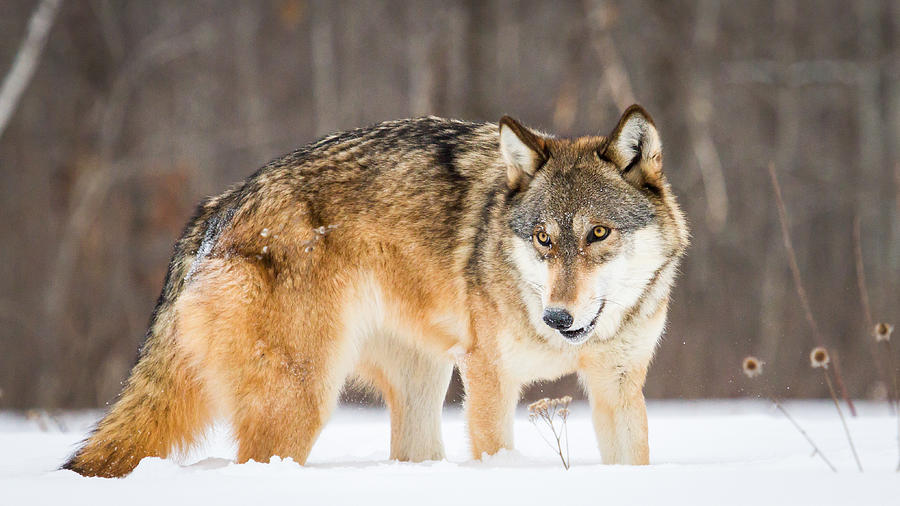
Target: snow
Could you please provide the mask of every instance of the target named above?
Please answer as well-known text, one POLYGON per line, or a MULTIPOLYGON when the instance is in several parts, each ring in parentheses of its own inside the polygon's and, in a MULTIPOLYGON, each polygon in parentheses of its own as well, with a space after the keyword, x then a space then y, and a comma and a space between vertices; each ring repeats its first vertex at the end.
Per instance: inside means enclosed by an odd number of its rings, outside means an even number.
POLYGON ((786 403, 788 410, 840 470, 832 474, 788 421, 767 403, 752 401, 655 401, 649 405, 651 465, 646 467, 602 466, 596 447, 587 404, 574 403, 569 423, 572 469, 566 472, 527 419, 527 412, 520 410, 515 421, 517 451, 501 453, 482 462, 470 460, 462 414, 457 407, 445 407, 443 433, 448 456, 445 461, 414 464, 389 461, 389 422, 386 410, 342 406, 324 430, 306 466, 274 457, 270 463, 233 464, 234 448, 224 424, 211 431, 204 446, 170 461, 149 457, 127 478, 115 480, 81 477, 71 472, 57 470, 100 413, 74 413, 36 420, 12 412, 0 412, 0 505, 39 504, 209 504, 214 506, 237 504, 509 504, 726 504, 737 505, 816 504, 867 505, 900 504, 900 474, 894 472, 897 462, 897 421, 883 404, 861 403, 859 417, 848 421, 866 472, 858 473, 831 401, 809 401, 786 403))

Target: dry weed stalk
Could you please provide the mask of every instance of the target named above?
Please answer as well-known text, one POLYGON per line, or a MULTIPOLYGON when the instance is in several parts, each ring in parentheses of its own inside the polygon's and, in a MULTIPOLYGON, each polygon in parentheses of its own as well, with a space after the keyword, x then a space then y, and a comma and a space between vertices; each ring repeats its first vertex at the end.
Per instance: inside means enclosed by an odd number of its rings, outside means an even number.
MULTIPOLYGON (((898 375, 894 366, 893 355, 890 338, 894 328, 891 324, 881 322, 874 326, 873 332, 877 345, 883 343, 886 348, 886 352, 889 371, 893 386, 894 396, 891 400, 897 415, 898 429, 897 441, 898 443, 898 454, 900 454, 900 390, 898 390, 898 375)), ((898 459, 898 463, 896 471, 900 473, 900 459, 898 459)))
MULTIPOLYGON (((838 472, 834 466, 821 451, 814 441, 808 434, 790 414, 777 398, 771 395, 766 395, 774 405, 791 423, 813 448, 814 455, 818 455, 828 466, 834 472, 838 472)), ((752 379, 762 375, 764 362, 753 356, 748 356, 743 360, 742 367, 744 373, 747 377, 752 379)))
POLYGON ((873 349, 873 357, 877 371, 885 385, 888 385, 888 401, 891 411, 897 416, 898 430, 897 436, 898 450, 898 463, 896 471, 900 473, 900 388, 898 388, 898 375, 894 366, 893 353, 891 348, 890 339, 893 329, 893 325, 883 322, 875 323, 872 313, 866 281, 864 263, 862 253, 860 218, 857 214, 854 219, 853 230, 854 252, 856 267, 857 283, 867 328, 871 329, 875 340, 873 349), (880 349, 883 344, 886 350, 887 371, 883 371, 880 349))
POLYGON ((900 391, 897 384, 897 376, 893 366, 893 360, 889 340, 892 329, 890 325, 883 323, 876 324, 873 317, 867 286, 862 250, 861 237, 861 225, 859 215, 854 217, 853 230, 854 253, 856 268, 857 285, 865 320, 865 329, 872 329, 876 341, 869 343, 878 375, 888 388, 888 402, 891 412, 900 415, 897 404, 900 400, 900 391), (880 346, 881 342, 887 342, 887 352, 888 371, 884 370, 883 363, 880 356, 880 346))
MULTIPOLYGON (((770 163, 768 167, 770 177, 775 195, 783 242, 788 255, 789 264, 795 287, 807 321, 812 331, 813 336, 820 348, 825 348, 824 340, 811 310, 811 306, 803 284, 789 230, 786 206, 783 199, 775 170, 774 164, 770 163)), ((843 398, 847 404, 852 416, 856 417, 856 410, 844 383, 839 364, 835 359, 833 370, 836 382, 843 398)))
POLYGON ((569 470, 570 466, 567 420, 569 415, 569 406, 572 400, 570 396, 552 399, 544 398, 534 402, 528 406, 529 414, 529 419, 535 426, 540 436, 554 452, 558 453, 565 469, 569 470), (543 422, 550 430, 556 443, 555 447, 544 435, 539 426, 539 422, 543 422), (562 439, 565 439, 565 454, 563 450, 562 439), (555 422, 560 421, 559 427, 555 422))
POLYGON ((816 347, 811 351, 810 356, 811 366, 814 368, 820 368, 829 390, 831 396, 841 421, 853 455, 858 467, 859 471, 863 472, 863 469, 854 444, 847 424, 836 395, 829 373, 828 367, 831 362, 828 352, 825 347, 816 347))

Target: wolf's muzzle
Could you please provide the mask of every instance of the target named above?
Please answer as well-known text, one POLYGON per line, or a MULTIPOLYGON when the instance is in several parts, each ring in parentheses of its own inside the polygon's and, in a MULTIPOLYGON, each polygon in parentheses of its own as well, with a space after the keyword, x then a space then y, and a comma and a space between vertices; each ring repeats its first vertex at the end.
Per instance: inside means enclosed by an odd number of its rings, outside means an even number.
MULTIPOLYGON (((565 329, 556 329, 560 335, 573 344, 580 344, 589 338, 595 327, 596 322, 605 306, 605 300, 601 305, 593 319, 584 327, 577 329, 563 330, 565 329)), ((571 322, 569 326, 571 328, 571 322)))

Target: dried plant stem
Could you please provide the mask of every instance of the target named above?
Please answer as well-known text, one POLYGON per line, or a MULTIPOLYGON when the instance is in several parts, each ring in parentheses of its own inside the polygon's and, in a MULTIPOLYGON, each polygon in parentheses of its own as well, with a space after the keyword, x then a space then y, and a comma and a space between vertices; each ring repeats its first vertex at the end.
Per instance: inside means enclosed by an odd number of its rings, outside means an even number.
MULTIPOLYGON (((775 195, 783 242, 788 254, 789 264, 795 286, 807 321, 811 328, 814 338, 819 346, 826 347, 818 326, 812 312, 807 293, 804 287, 787 223, 788 223, 786 208, 776 174, 774 164, 770 163, 768 167, 770 177, 775 195)), ((839 365, 834 365, 835 380, 844 400, 847 404, 852 416, 856 417, 856 410, 845 386, 839 365)))
POLYGON ((851 450, 860 472, 862 473, 863 469, 854 444, 847 424, 841 409, 827 368, 823 368, 822 371, 832 399, 840 418, 851 450))
POLYGON ((541 438, 548 446, 552 451, 556 452, 558 451, 557 449, 550 440, 545 437, 543 433, 539 430, 538 429, 538 433, 541 438))
POLYGON ((570 466, 567 421, 569 412, 568 407, 571 401, 570 395, 559 399, 542 399, 529 405, 529 419, 535 426, 540 436, 554 452, 558 454, 565 469, 569 470, 570 466), (538 426, 539 421, 543 422, 550 430, 555 440, 555 445, 546 438, 538 426), (557 428, 553 420, 558 417, 561 422, 561 427, 557 428), (566 448, 564 455, 562 442, 564 437, 566 448))
POLYGON ((776 398, 772 397, 770 399, 773 403, 801 434, 812 447, 815 453, 818 454, 833 472, 838 472, 834 465, 830 462, 811 438, 806 432, 787 411, 779 401, 776 398))
MULTIPOLYGON (((893 354, 890 340, 886 340, 885 343, 887 350, 887 358, 889 370, 888 372, 891 376, 894 390, 894 392, 898 392, 898 385, 897 372, 894 367, 893 354)), ((895 396, 894 401, 894 408, 897 415, 898 432, 897 436, 898 450, 898 464, 895 472, 900 472, 900 396, 895 396)))
POLYGON ((566 457, 563 455, 561 441, 562 431, 561 429, 558 433, 551 420, 551 428, 556 439, 557 447, 557 451, 566 470, 570 469, 569 468, 569 463, 566 457))
MULTIPOLYGON (((867 286, 861 243, 861 227, 859 215, 854 217, 853 231, 854 251, 858 289, 865 320, 866 329, 865 336, 871 339, 871 333, 875 325, 871 309, 867 286)), ((898 412, 896 407, 900 393, 897 388, 897 383, 892 364, 889 363, 889 370, 885 373, 882 361, 878 352, 878 341, 870 339, 870 348, 878 375, 882 380, 889 390, 888 395, 889 410, 893 413, 898 412)), ((892 361, 890 354, 887 360, 892 361)))
MULTIPOLYGON (((896 471, 900 473, 900 388, 898 388, 898 377, 894 364, 893 355, 889 337, 885 342, 887 354, 887 371, 883 371, 883 364, 879 356, 878 349, 879 339, 874 340, 874 345, 871 349, 873 354, 873 360, 879 375, 888 387, 888 402, 891 412, 897 415, 898 431, 897 435, 898 453, 898 463, 896 471)), ((869 333, 875 329, 875 323, 872 314, 868 293, 861 244, 861 227, 859 215, 854 218, 853 230, 854 250, 856 266, 857 282, 867 330, 866 334, 869 338, 869 333)))
MULTIPOLYGON (((549 426, 556 442, 556 447, 551 446, 560 457, 565 469, 569 470, 569 464, 562 451, 561 438, 563 433, 561 429, 558 431, 553 421, 556 413, 555 406, 543 418, 544 420, 549 426)), ((564 421, 564 426, 567 425, 564 421)))
POLYGON ((900 390, 898 390, 898 379, 896 370, 894 366, 893 354, 890 340, 885 342, 887 350, 888 373, 891 377, 891 381, 895 395, 893 401, 896 405, 898 412, 898 420, 900 420, 900 394, 900 390))

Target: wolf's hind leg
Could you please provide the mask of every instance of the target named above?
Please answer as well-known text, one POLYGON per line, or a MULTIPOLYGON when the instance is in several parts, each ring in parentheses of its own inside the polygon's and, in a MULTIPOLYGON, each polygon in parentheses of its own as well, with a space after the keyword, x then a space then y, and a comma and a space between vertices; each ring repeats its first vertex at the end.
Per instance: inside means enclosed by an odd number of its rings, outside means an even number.
POLYGON ((328 377, 329 357, 316 354, 302 354, 292 350, 269 347, 264 350, 255 349, 257 363, 246 370, 240 371, 239 377, 234 380, 236 385, 233 419, 234 431, 239 444, 238 463, 251 460, 267 462, 271 456, 290 457, 300 464, 304 464, 320 432, 335 407, 342 382, 330 381, 328 377))
MULTIPOLYGON (((184 345, 196 359, 207 366, 207 382, 231 419, 238 445, 238 462, 252 460, 266 462, 273 456, 290 457, 300 464, 305 463, 313 445, 333 409, 353 358, 346 336, 341 335, 340 324, 329 311, 302 311, 308 305, 287 287, 279 286, 262 270, 251 263, 222 260, 208 262, 184 295, 180 310, 182 326, 192 338, 184 345)), ((309 285, 308 292, 316 295, 318 308, 328 308, 332 301, 328 292, 309 285)))
POLYGON ((371 338, 356 373, 380 391, 390 411, 391 423, 391 459, 418 462, 428 460, 439 460, 445 458, 441 430, 441 420, 442 408, 453 368, 449 360, 434 356, 385 335, 371 338))

